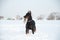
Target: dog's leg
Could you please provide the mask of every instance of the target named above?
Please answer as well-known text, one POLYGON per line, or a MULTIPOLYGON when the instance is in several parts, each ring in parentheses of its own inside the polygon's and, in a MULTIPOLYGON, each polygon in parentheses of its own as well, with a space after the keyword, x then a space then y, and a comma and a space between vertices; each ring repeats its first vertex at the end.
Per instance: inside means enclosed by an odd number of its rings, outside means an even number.
POLYGON ((34 35, 35 30, 36 32, 36 27, 32 27, 32 32, 34 35))
POLYGON ((34 34, 34 30, 32 30, 32 34, 34 34))
POLYGON ((26 28, 26 34, 28 34, 29 33, 29 29, 26 28))

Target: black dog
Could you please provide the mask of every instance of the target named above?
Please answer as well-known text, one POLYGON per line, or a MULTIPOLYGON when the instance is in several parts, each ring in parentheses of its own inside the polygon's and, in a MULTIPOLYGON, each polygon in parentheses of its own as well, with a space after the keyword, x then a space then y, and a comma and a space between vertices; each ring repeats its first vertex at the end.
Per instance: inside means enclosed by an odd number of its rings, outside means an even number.
POLYGON ((29 30, 32 30, 33 35, 36 30, 35 23, 35 22, 36 21, 32 20, 31 11, 28 11, 24 17, 24 21, 25 20, 27 19, 26 28, 26 34, 29 33, 29 30))

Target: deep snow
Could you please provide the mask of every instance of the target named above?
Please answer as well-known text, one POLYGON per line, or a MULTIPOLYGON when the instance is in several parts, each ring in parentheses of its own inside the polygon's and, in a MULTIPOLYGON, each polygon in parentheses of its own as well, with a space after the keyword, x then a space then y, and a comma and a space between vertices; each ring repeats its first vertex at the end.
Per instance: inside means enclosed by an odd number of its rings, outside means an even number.
POLYGON ((60 40, 60 21, 58 20, 48 20, 50 21, 46 20, 35 20, 36 24, 36 27, 37 29, 34 35, 31 33, 31 30, 30 32, 27 36, 25 33, 25 22, 24 24, 23 20, 0 20, 0 40, 60 40))

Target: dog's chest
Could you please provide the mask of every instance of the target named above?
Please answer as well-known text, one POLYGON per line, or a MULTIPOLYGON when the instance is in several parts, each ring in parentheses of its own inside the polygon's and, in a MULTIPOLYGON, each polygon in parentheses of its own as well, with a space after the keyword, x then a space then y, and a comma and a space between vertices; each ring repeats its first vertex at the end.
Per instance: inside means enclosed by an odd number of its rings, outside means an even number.
POLYGON ((35 23, 32 19, 31 21, 27 21, 27 24, 28 26, 35 25, 35 23))
POLYGON ((32 29, 32 23, 30 21, 28 24, 28 28, 31 29, 32 29))
POLYGON ((27 22, 27 24, 26 24, 28 27, 32 25, 32 22, 27 22))

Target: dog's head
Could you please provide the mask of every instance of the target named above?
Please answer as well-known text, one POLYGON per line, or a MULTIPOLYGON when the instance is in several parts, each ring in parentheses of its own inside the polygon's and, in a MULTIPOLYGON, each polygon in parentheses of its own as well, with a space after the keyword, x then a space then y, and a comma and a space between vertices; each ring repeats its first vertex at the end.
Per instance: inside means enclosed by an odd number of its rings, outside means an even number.
POLYGON ((24 17, 24 21, 26 21, 26 19, 28 19, 31 15, 31 11, 28 11, 24 17))

